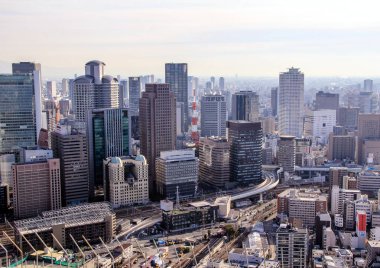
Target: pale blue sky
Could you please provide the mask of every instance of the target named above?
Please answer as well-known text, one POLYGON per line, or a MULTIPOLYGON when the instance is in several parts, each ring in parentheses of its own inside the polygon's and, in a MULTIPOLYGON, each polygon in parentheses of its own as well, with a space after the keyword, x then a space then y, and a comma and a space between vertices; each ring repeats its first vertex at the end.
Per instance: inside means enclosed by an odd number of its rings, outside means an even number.
POLYGON ((378 13, 380 9, 380 1, 328 0, 311 1, 307 0, 237 0, 233 1, 211 0, 164 0, 158 1, 128 0, 0 0, 0 72, 10 71, 9 63, 19 61, 36 61, 42 64, 44 76, 71 76, 75 73, 82 74, 84 69, 84 63, 93 59, 105 61, 107 74, 136 75, 153 73, 162 77, 165 62, 189 62, 189 73, 196 75, 276 76, 290 66, 297 66, 308 76, 354 75, 371 77, 380 75, 380 17, 378 13))

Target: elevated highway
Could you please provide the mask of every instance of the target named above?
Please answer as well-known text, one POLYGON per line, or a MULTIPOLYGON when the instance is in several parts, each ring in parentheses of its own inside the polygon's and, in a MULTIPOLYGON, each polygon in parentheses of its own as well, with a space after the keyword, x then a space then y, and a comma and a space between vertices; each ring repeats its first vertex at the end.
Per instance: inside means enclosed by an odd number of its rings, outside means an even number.
POLYGON ((252 196, 260 194, 270 190, 276 187, 279 183, 279 179, 275 177, 274 173, 263 171, 263 176, 264 174, 265 179, 263 182, 256 186, 246 191, 242 192, 236 194, 231 196, 231 200, 234 201, 241 199, 252 197, 252 196))

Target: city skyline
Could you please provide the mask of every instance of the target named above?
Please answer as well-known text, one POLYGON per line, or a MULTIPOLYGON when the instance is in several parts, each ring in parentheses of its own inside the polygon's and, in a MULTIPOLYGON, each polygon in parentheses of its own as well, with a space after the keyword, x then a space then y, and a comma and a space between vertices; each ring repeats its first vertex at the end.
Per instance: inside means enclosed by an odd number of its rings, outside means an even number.
POLYGON ((375 65, 379 58, 376 49, 380 43, 380 19, 376 14, 378 3, 371 1, 360 2, 346 1, 344 6, 337 2, 320 1, 316 3, 307 3, 297 0, 283 2, 275 0, 262 2, 252 1, 184 1, 180 2, 169 0, 151 4, 146 1, 111 2, 93 1, 83 1, 79 3, 72 1, 42 3, 42 1, 10 1, 2 0, 3 6, 0 22, 0 37, 2 37, 2 59, 0 63, 0 72, 9 72, 9 63, 20 61, 34 61, 42 64, 44 78, 69 77, 81 73, 82 63, 96 58, 107 63, 108 74, 127 76, 153 73, 160 77, 164 77, 163 64, 169 62, 185 62, 189 64, 189 73, 200 76, 215 74, 219 76, 267 76, 274 77, 283 70, 292 66, 300 67, 308 76, 377 76, 375 65), (39 8, 43 3, 44 9, 39 8))

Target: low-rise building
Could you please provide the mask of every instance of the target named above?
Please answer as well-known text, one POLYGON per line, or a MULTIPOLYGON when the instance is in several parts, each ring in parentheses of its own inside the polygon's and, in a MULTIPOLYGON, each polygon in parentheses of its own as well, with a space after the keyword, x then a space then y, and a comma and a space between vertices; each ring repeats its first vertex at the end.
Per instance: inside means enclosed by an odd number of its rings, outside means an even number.
POLYGON ((44 246, 36 235, 35 232, 43 239, 46 244, 51 245, 56 248, 60 247, 53 238, 52 233, 64 248, 74 248, 75 246, 69 234, 81 245, 84 246, 83 235, 91 243, 99 243, 99 236, 106 242, 110 242, 115 233, 116 223, 116 216, 112 209, 110 204, 106 202, 101 203, 97 203, 83 204, 51 211, 42 212, 40 216, 23 220, 15 221, 14 226, 16 241, 25 248, 29 247, 27 243, 23 238, 23 236, 36 248, 44 248, 44 246))
POLYGON ((185 207, 182 207, 178 209, 174 209, 170 211, 162 211, 162 226, 165 230, 169 232, 189 230, 196 229, 201 227, 208 226, 216 222, 218 218, 218 205, 212 204, 205 201, 198 202, 194 202, 185 207))
POLYGON ((379 256, 380 252, 380 241, 375 241, 373 240, 371 241, 372 240, 368 241, 366 245, 367 255, 366 259, 367 267, 370 267, 370 264, 374 261, 376 260, 377 256, 379 256))
POLYGON ((246 240, 243 244, 243 248, 234 248, 229 252, 228 259, 231 264, 238 264, 236 265, 247 267, 251 265, 258 265, 264 261, 269 252, 269 249, 266 237, 265 235, 261 235, 255 232, 250 234, 249 234, 246 240))
POLYGON ((380 189, 380 165, 369 165, 371 166, 366 166, 358 175, 358 189, 364 193, 366 193, 370 195, 371 196, 376 196, 378 189, 380 189))

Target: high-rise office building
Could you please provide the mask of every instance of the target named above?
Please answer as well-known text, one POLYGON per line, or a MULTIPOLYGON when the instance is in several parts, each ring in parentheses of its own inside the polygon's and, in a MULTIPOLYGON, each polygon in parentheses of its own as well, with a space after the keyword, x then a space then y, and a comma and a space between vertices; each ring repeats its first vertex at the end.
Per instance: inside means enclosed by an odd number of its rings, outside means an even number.
POLYGON ((206 95, 202 96, 201 103, 201 137, 212 136, 226 136, 226 121, 227 113, 225 97, 221 95, 206 95))
POLYGON ((21 62, 19 63, 12 63, 12 74, 16 74, 14 75, 21 74, 33 74, 35 70, 36 71, 40 71, 41 73, 41 64, 32 62, 21 62))
POLYGON ((71 101, 68 99, 63 99, 59 100, 59 111, 60 115, 66 118, 67 118, 70 112, 71 108, 71 101))
POLYGON ((321 91, 320 91, 316 93, 316 97, 315 108, 317 110, 327 109, 332 110, 338 110, 339 106, 339 94, 330 93, 321 91))
POLYGON ((189 197, 193 197, 196 192, 198 181, 199 160, 195 155, 195 151, 191 149, 186 150, 182 150, 164 151, 160 153, 160 157, 156 158, 156 170, 157 192, 160 195, 165 198, 176 199, 177 186, 181 198, 189 197))
POLYGON ((328 147, 328 151, 327 156, 329 160, 345 160, 343 159, 355 161, 356 159, 356 140, 355 136, 343 135, 333 135, 333 133, 332 132, 329 136, 328 147))
POLYGON ((250 183, 259 184, 262 178, 262 171, 261 167, 262 161, 262 130, 260 122, 253 122, 238 120, 232 120, 227 122, 228 132, 228 141, 230 144, 230 168, 231 180, 243 184, 252 184, 250 183))
POLYGON ((279 133, 282 135, 290 135, 298 137, 301 137, 303 133, 303 122, 304 100, 304 74, 299 71, 299 69, 294 68, 290 68, 288 72, 280 73, 279 80, 279 133))
MULTIPOLYGON (((339 188, 343 188, 343 178, 348 175, 348 171, 347 167, 330 167, 329 172, 329 200, 332 200, 332 190, 334 186, 337 187, 338 187, 338 191, 339 193, 339 188)), ((333 202, 330 202, 330 207, 332 203, 333 202)))
POLYGON ((358 160, 360 164, 368 162, 367 161, 367 159, 369 155, 365 155, 363 151, 363 144, 364 144, 366 140, 380 140, 380 114, 359 114, 358 119, 358 160))
POLYGON ((62 203, 66 206, 75 205, 89 201, 89 181, 88 158, 87 143, 85 134, 79 133, 74 129, 67 125, 59 127, 51 136, 52 138, 52 148, 54 156, 55 157, 60 159, 62 194, 62 203))
POLYGON ((200 139, 199 148, 199 176, 200 182, 212 185, 212 186, 220 188, 225 188, 230 178, 230 160, 229 143, 225 137, 208 137, 200 139))
POLYGON ((212 76, 211 75, 210 80, 212 86, 211 89, 215 89, 216 83, 215 82, 215 78, 216 77, 212 76))
POLYGON ((276 253, 277 259, 280 264, 280 267, 285 268, 307 268, 308 245, 309 247, 308 233, 307 229, 298 229, 282 223, 276 232, 276 253))
POLYGON ((155 176, 155 159, 160 156, 160 152, 174 150, 176 145, 176 101, 174 93, 170 89, 170 84, 146 84, 146 86, 139 103, 140 146, 142 155, 146 157, 149 167, 149 194, 154 195, 156 187, 155 176))
POLYGON ((369 79, 365 79, 364 82, 364 91, 368 92, 372 92, 373 90, 373 80, 369 79))
POLYGON ((90 193, 92 195, 94 186, 103 186, 103 160, 108 157, 117 156, 129 155, 129 126, 128 109, 116 109, 95 109, 88 112, 87 134, 89 158, 90 193))
POLYGON ((148 165, 144 156, 139 155, 134 157, 127 156, 117 157, 109 157, 103 161, 105 199, 110 202, 113 207, 117 207, 138 204, 144 204, 149 202, 148 183, 148 165))
POLYGON ((129 77, 129 112, 131 116, 138 116, 139 112, 139 101, 141 94, 141 84, 140 77, 129 77))
POLYGON ((12 64, 12 68, 14 72, 12 75, 0 75, 0 153, 12 152, 20 147, 37 145, 37 138, 42 125, 41 81, 40 64, 26 63, 20 63, 12 64))
POLYGON ((56 98, 57 94, 57 85, 56 81, 47 81, 46 86, 46 97, 50 100, 54 100, 52 99, 56 98))
POLYGON ((170 84, 170 89, 175 95, 177 102, 183 103, 184 107, 182 117, 183 119, 182 132, 187 132, 189 124, 189 116, 188 109, 189 111, 188 96, 188 68, 187 63, 165 63, 165 83, 170 84))
POLYGON ((289 174, 293 174, 295 169, 296 144, 295 137, 293 136, 280 136, 280 139, 277 144, 279 149, 277 154, 278 160, 278 164, 283 167, 283 172, 288 172, 289 174))
POLYGON ((60 159, 46 159, 48 160, 37 162, 15 164, 12 166, 13 174, 13 192, 14 190, 13 198, 14 214, 16 218, 21 218, 34 217, 44 211, 57 209, 61 208, 61 189, 60 166, 60 159))
POLYGON ((312 136, 317 138, 319 143, 326 144, 328 139, 329 134, 333 132, 333 128, 336 124, 336 110, 329 109, 323 109, 325 110, 320 110, 312 111, 311 119, 312 127, 312 136))
POLYGON ((277 116, 278 112, 278 87, 275 87, 271 89, 271 102, 272 114, 273 116, 277 116))
POLYGON ((339 186, 339 188, 343 188, 343 178, 348 175, 348 169, 345 167, 330 167, 329 172, 329 185, 330 193, 332 188, 335 184, 335 186, 339 186))
POLYGON ((118 78, 119 82, 119 108, 125 108, 129 107, 129 93, 128 80, 119 80, 118 78))
POLYGON ((69 79, 65 78, 62 79, 61 90, 61 96, 63 97, 67 97, 69 93, 69 79))
POLYGON ((302 226, 309 227, 314 227, 315 225, 316 216, 321 213, 327 213, 327 195, 322 194, 320 190, 310 189, 287 189, 277 195, 277 213, 284 213, 288 216, 290 221, 294 222, 298 221, 302 226))
POLYGON ((253 122, 258 121, 259 117, 259 95, 255 93, 257 92, 247 91, 241 91, 232 95, 232 120, 244 120, 253 122))
POLYGON ((225 81, 224 77, 220 77, 219 80, 219 90, 221 90, 221 91, 225 89, 225 81))
POLYGON ((359 98, 358 102, 359 110, 360 108, 360 113, 366 114, 373 113, 377 113, 379 108, 379 103, 378 94, 377 94, 373 92, 360 92, 358 98, 359 98))
POLYGON ((104 75, 104 71, 105 63, 100 61, 91 61, 85 64, 85 75, 79 77, 74 80, 73 105, 73 110, 78 129, 84 132, 86 128, 87 116, 89 110, 97 108, 119 108, 119 83, 117 79, 108 75, 104 75))
POLYGON ((357 107, 340 107, 337 112, 337 125, 345 127, 348 130, 352 130, 350 131, 357 129, 358 123, 359 108, 357 107))
POLYGON ((8 185, 11 187, 13 187, 13 179, 12 168, 12 164, 16 163, 16 159, 15 154, 2 154, 4 155, 0 155, 0 185, 8 185))

